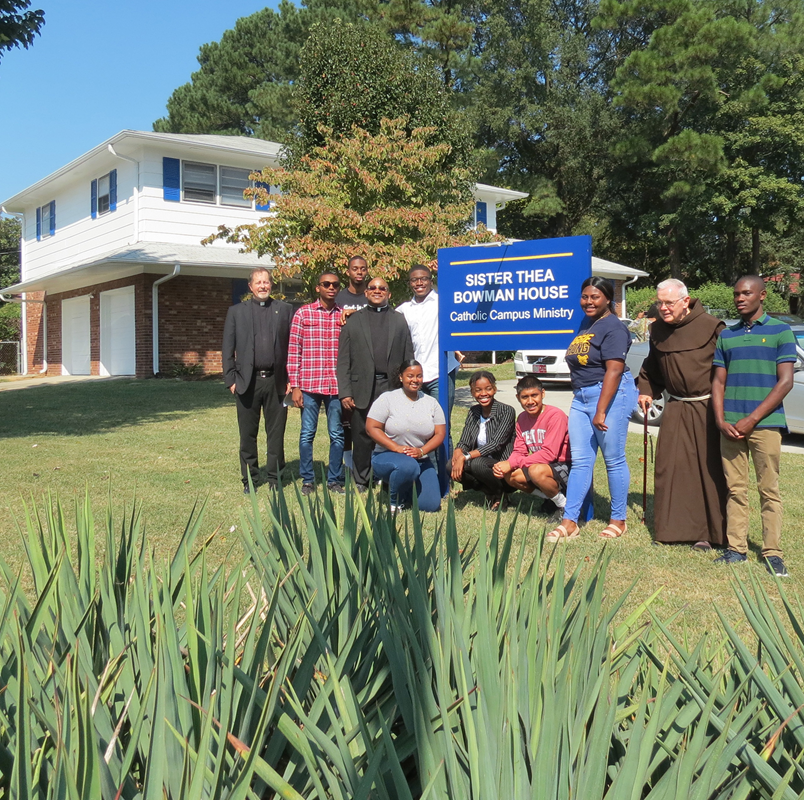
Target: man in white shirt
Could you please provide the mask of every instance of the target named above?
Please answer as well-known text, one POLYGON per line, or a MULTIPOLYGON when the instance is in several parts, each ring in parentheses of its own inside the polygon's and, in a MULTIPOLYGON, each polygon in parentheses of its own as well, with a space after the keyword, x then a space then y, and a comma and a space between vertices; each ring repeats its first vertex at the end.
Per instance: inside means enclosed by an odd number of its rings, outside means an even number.
MULTIPOLYGON (((432 285, 432 271, 427 267, 416 263, 409 271, 409 281, 413 294, 413 299, 398 306, 397 311, 405 316, 411 333, 416 360, 422 364, 424 382, 421 388, 422 392, 438 400, 439 394, 438 388, 440 368, 438 334, 438 296, 432 285)), ((450 417, 454 401, 455 378, 459 364, 451 350, 448 354, 448 408, 450 417)))
MULTIPOLYGON (((422 366, 424 381, 419 391, 439 400, 440 357, 438 331, 438 296, 432 285, 432 272, 428 267, 415 263, 408 272, 409 282, 414 298, 400 305, 396 310, 405 316, 411 334, 415 358, 422 366)), ((455 380, 459 364, 453 352, 449 351, 447 356, 448 380, 448 406, 447 417, 451 419, 455 390, 455 380)), ((452 454, 451 434, 446 442, 447 450, 446 459, 442 453, 442 449, 438 447, 437 456, 440 469, 442 497, 449 492, 449 477, 446 473, 446 461, 452 454)))

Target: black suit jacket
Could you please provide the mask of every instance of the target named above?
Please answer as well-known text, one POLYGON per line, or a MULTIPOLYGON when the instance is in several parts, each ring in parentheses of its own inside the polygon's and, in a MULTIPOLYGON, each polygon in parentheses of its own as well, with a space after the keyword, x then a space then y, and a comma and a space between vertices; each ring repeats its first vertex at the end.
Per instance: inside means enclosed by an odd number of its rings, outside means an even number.
MULTIPOLYGON (((225 320, 222 350, 224 380, 227 387, 234 385, 238 394, 243 394, 250 386, 254 373, 254 345, 253 314, 250 300, 230 307, 225 320)), ((290 304, 272 298, 270 307, 274 314, 274 371, 277 393, 284 396, 287 385, 287 363, 290 328, 294 309, 290 304)))
MULTIPOLYGON (((370 405, 375 371, 373 349, 367 315, 377 313, 367 308, 352 314, 340 332, 337 365, 337 376, 339 392, 339 398, 352 397, 357 408, 366 408, 370 405)), ((397 366, 414 357, 413 345, 409 328, 404 316, 396 311, 390 310, 384 313, 388 327, 388 363, 392 373, 396 372, 397 366)), ((390 389, 400 388, 400 383, 397 374, 389 374, 388 379, 390 389)))

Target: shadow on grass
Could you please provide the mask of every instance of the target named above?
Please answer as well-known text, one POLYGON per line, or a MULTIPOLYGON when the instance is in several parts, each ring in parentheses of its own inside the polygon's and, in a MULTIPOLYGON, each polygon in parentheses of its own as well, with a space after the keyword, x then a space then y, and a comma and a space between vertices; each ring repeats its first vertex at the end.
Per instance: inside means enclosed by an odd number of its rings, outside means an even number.
POLYGON ((231 405, 234 417, 234 399, 220 381, 137 380, 135 379, 33 387, 0 393, 0 437, 8 438, 44 434, 78 436, 94 434, 149 422, 168 420, 198 411, 231 405))

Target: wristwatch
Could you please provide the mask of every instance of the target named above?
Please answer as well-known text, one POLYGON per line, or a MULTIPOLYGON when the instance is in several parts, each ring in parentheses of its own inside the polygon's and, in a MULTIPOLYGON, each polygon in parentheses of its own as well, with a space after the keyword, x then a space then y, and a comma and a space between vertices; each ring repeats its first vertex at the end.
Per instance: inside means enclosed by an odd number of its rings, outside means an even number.
POLYGON ((471 452, 464 451, 465 459, 465 461, 470 461, 472 458, 471 452))

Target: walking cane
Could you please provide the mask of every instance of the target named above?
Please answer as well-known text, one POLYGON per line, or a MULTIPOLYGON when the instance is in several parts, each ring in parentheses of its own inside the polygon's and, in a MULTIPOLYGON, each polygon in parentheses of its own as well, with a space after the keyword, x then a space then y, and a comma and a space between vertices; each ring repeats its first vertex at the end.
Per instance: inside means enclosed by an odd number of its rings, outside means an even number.
POLYGON ((647 467, 648 437, 648 413, 646 409, 643 409, 644 423, 643 432, 643 495, 642 499, 643 503, 643 508, 642 523, 646 525, 647 480, 647 467))

